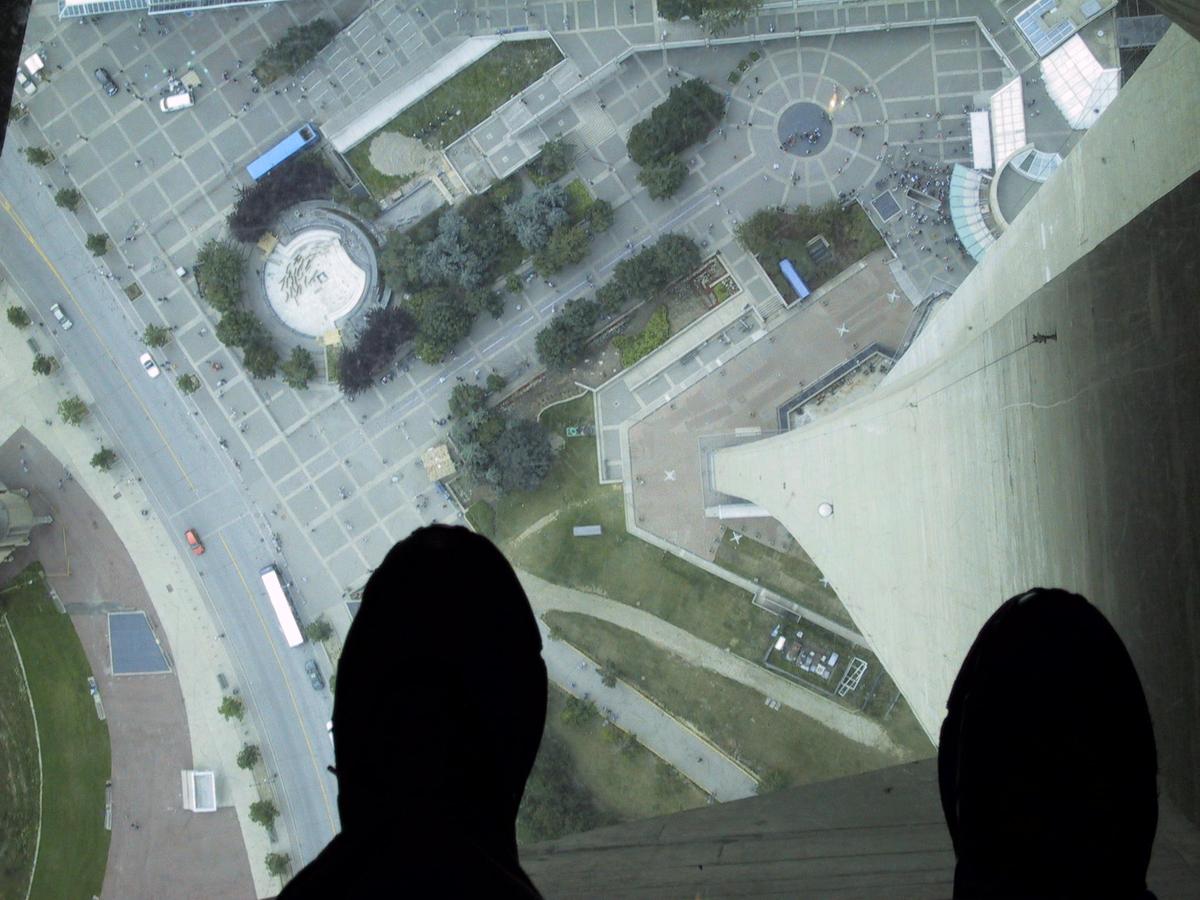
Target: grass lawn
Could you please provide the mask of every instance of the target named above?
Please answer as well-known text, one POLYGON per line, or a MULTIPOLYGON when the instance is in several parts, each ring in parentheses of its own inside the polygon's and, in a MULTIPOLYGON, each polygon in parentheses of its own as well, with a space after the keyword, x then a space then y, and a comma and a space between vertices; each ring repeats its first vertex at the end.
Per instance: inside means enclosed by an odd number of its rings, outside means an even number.
POLYGON ((0 616, 0 771, 5 774, 0 786, 0 819, 3 823, 4 840, 0 842, 0 897, 23 897, 28 886, 37 834, 39 782, 38 760, 34 721, 11 633, 6 621, 0 616))
MULTIPOLYGON (((395 131, 420 140, 430 146, 442 149, 485 119, 500 105, 539 78, 563 58, 551 39, 502 43, 478 60, 402 111, 379 130, 395 131)), ((369 161, 369 147, 375 132, 350 150, 345 156, 370 192, 378 198, 383 198, 412 178, 412 174, 389 175, 379 172, 369 161)))
MULTIPOLYGON (((55 611, 46 592, 39 565, 25 570, 19 578, 36 573, 35 584, 12 590, 3 596, 5 614, 23 659, 36 714, 41 748, 44 783, 48 786, 43 795, 41 839, 32 893, 33 898, 86 897, 100 894, 107 861, 110 835, 103 827, 105 784, 112 774, 107 724, 98 720, 85 681, 92 671, 69 618, 55 611)), ((6 690, 16 690, 15 683, 5 680, 6 690)), ((26 829, 30 823, 18 823, 20 829, 26 829)))
POLYGON ((619 821, 633 821, 672 813, 705 805, 706 797, 702 791, 639 743, 635 743, 627 749, 620 749, 611 736, 619 730, 603 724, 603 719, 598 713, 590 722, 570 726, 560 719, 567 695, 557 687, 551 687, 546 730, 558 736, 569 748, 578 779, 591 793, 598 806, 619 821))
MULTIPOLYGON (((558 584, 596 593, 645 610, 712 643, 756 660, 777 617, 752 605, 749 594, 633 536, 625 530, 621 486, 598 484, 594 438, 570 438, 546 479, 536 491, 502 496, 496 503, 495 541, 515 565, 558 584), (572 537, 573 525, 601 524, 604 535, 583 540, 572 537)), ((551 432, 562 435, 565 426, 593 423, 591 396, 585 396, 547 411, 541 419, 551 432)))
POLYGON ((367 138, 348 151, 345 156, 350 165, 357 173, 368 191, 377 199, 385 198, 415 177, 417 173, 405 173, 397 175, 385 174, 374 167, 370 160, 370 150, 371 138, 367 138))
POLYGON ((904 745, 906 757, 902 761, 847 739, 819 723, 784 706, 776 712, 765 706, 762 693, 693 665, 661 649, 635 633, 585 615, 551 611, 544 618, 567 641, 597 659, 612 659, 626 676, 636 681, 639 687, 674 714, 692 724, 725 751, 737 757, 759 775, 774 770, 785 774, 789 784, 804 784, 881 768, 932 754, 933 750, 927 739, 904 745))
POLYGON ((829 588, 821 584, 821 572, 798 544, 786 552, 781 552, 744 535, 737 544, 732 540, 733 530, 726 528, 715 559, 717 564, 730 571, 751 579, 757 579, 762 586, 798 603, 825 617, 853 629, 857 628, 836 594, 829 588))

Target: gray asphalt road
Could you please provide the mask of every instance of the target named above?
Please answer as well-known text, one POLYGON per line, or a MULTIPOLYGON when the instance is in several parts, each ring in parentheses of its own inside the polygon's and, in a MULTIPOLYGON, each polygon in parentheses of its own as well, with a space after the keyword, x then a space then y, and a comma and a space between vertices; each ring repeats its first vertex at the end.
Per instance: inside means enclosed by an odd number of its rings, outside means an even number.
MULTIPOLYGON (((58 210, 29 167, 13 159, 13 151, 0 160, 0 241, 6 249, 4 262, 14 284, 47 325, 33 330, 42 349, 70 362, 88 387, 93 414, 103 419, 130 475, 140 478, 162 520, 180 537, 180 552, 193 561, 239 671, 239 684, 256 719, 288 829, 293 860, 308 861, 338 830, 335 780, 325 769, 333 754, 324 730, 332 705, 328 691, 314 692, 302 668, 313 652, 309 645, 290 650, 283 641, 259 582, 258 569, 273 560, 267 529, 253 511, 225 454, 217 452, 213 435, 173 384, 169 372, 152 381, 136 361, 143 348, 112 282, 96 275, 96 261, 83 250, 80 230, 73 218, 58 210), (183 550, 182 531, 196 527, 209 548, 203 557, 193 558, 183 550), (49 307, 60 302, 76 324, 69 332, 55 332, 49 307)), ((164 590, 164 585, 146 585, 152 597, 164 590)))
POLYGON ((718 801, 741 799, 755 794, 756 781, 723 754, 672 718, 636 691, 621 682, 610 688, 603 685, 600 675, 583 654, 563 642, 552 640, 544 623, 539 620, 543 641, 543 656, 551 679, 574 695, 594 701, 610 720, 636 736, 641 743, 681 771, 692 781, 718 801))

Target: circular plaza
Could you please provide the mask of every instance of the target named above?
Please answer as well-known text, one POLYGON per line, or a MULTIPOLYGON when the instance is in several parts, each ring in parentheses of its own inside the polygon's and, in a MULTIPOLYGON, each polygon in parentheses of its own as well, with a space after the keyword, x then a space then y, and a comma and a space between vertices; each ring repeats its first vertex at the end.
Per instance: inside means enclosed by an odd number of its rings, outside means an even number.
POLYGON ((314 204, 303 204, 284 213, 276 224, 273 237, 263 249, 265 254, 261 268, 256 273, 261 294, 277 322, 294 335, 318 339, 345 328, 348 321, 378 297, 380 290, 376 257, 373 243, 360 225, 340 212, 314 204))

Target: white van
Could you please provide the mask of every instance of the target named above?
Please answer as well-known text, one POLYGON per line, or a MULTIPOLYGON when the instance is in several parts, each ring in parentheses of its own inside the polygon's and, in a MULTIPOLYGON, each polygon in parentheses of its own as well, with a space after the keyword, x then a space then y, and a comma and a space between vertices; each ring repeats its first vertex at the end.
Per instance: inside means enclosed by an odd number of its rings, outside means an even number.
POLYGON ((189 89, 187 91, 167 96, 160 101, 160 109, 164 112, 170 112, 188 108, 194 105, 195 101, 193 92, 189 89))

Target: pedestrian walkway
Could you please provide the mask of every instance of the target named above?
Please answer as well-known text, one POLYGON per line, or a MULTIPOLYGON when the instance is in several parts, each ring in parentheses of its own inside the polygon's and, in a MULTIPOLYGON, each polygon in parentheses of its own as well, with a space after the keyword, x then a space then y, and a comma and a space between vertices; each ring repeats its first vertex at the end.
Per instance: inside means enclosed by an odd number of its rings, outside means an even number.
POLYGON ((699 734, 671 716, 634 688, 622 681, 610 688, 604 685, 593 661, 570 645, 551 638, 547 626, 539 620, 543 641, 543 655, 550 679, 571 694, 593 701, 610 722, 635 736, 642 745, 680 771, 701 789, 719 802, 755 795, 757 782, 753 774, 699 734))
POLYGON ((734 653, 728 653, 680 628, 642 610, 602 597, 555 584, 518 569, 517 574, 536 613, 555 610, 589 615, 631 631, 691 663, 754 689, 821 723, 853 741, 901 758, 904 754, 879 724, 799 686, 734 653))

